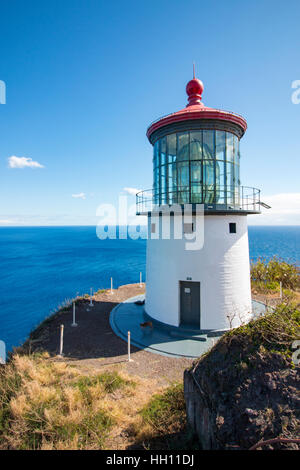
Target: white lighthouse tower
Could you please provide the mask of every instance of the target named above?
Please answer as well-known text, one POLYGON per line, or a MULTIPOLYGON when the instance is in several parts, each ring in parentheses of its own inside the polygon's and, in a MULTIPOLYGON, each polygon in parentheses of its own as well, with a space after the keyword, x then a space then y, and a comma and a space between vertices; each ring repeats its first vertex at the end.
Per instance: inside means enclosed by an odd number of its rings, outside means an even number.
POLYGON ((160 119, 151 124, 146 134, 153 147, 153 190, 137 193, 137 214, 148 215, 148 229, 145 312, 153 322, 183 329, 208 333, 219 332, 237 326, 251 318, 251 299, 247 215, 260 212, 260 191, 254 188, 240 186, 240 141, 246 130, 247 124, 244 118, 236 114, 207 107, 201 101, 203 86, 201 81, 195 78, 187 84, 188 105, 183 109, 160 119), (201 223, 203 228, 203 245, 197 249, 187 249, 187 239, 192 238, 201 223), (171 219, 170 236, 164 236, 163 226, 166 218, 171 219), (183 216, 183 207, 189 207, 189 223, 183 216), (198 213, 199 206, 203 209, 203 215, 198 213), (174 211, 174 207, 181 208, 182 212, 174 211), (183 235, 178 238, 179 231, 183 235))

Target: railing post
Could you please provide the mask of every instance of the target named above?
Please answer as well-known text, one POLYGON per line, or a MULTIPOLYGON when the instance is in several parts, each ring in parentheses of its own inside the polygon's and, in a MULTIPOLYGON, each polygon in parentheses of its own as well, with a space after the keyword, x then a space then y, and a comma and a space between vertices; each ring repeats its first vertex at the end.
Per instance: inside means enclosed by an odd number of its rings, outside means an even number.
POLYGON ((60 325, 60 347, 59 356, 63 357, 63 337, 64 329, 64 325, 62 325, 64 324, 60 325))
POLYGON ((75 308, 76 310, 75 304, 75 300, 73 303, 73 321, 71 325, 73 327, 77 327, 76 319, 76 315, 75 308))
POLYGON ((241 187, 242 191, 242 203, 241 206, 242 204, 242 209, 244 209, 244 190, 243 192, 244 187, 243 186, 241 187))
POLYGON ((131 334, 129 330, 128 332, 128 362, 132 362, 131 355, 131 353, 130 348, 131 350, 130 344, 131 334))
POLYGON ((93 288, 90 288, 90 301, 89 306, 92 307, 93 307, 92 294, 93 296, 93 288))

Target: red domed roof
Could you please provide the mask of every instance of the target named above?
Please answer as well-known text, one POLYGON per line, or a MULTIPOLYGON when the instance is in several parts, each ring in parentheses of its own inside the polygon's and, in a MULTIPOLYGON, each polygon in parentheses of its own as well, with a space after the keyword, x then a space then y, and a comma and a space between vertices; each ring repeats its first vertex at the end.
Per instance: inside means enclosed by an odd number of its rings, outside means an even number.
POLYGON ((147 134, 148 139, 150 140, 150 136, 157 130, 170 124, 181 121, 201 119, 208 119, 226 121, 234 123, 240 127, 243 133, 247 130, 247 125, 246 120, 240 115, 230 112, 207 107, 201 101, 204 87, 201 80, 194 78, 189 81, 186 87, 186 90, 189 102, 185 108, 176 112, 163 117, 155 121, 148 127, 147 134))
POLYGON ((188 96, 189 104, 188 106, 195 104, 199 104, 203 106, 201 102, 202 94, 204 87, 203 83, 199 79, 193 78, 193 79, 189 81, 186 87, 186 92, 188 96))

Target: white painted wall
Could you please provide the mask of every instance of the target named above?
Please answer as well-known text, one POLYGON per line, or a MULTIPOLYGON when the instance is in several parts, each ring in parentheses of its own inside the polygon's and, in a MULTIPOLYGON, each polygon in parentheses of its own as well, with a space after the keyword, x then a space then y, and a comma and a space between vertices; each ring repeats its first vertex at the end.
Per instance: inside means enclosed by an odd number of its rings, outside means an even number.
MULTIPOLYGON (((251 317, 251 296, 247 217, 243 215, 206 215, 204 219, 204 244, 202 249, 194 251, 189 251, 185 249, 186 240, 185 236, 180 240, 171 239, 167 240, 161 238, 161 229, 159 235, 159 239, 150 239, 151 233, 151 220, 149 216, 147 251, 146 285, 147 289, 145 307, 146 312, 153 318, 170 325, 179 326, 180 317, 179 288, 179 280, 186 281, 188 276, 194 281, 200 281, 201 329, 228 329, 229 325, 228 314, 232 320, 232 326, 238 326, 244 321, 249 321, 251 317), (237 234, 229 234, 229 222, 236 222, 237 234)), ((175 215, 173 223, 181 226, 181 217, 175 215)), ((197 216, 196 223, 200 221, 201 216, 197 216)))

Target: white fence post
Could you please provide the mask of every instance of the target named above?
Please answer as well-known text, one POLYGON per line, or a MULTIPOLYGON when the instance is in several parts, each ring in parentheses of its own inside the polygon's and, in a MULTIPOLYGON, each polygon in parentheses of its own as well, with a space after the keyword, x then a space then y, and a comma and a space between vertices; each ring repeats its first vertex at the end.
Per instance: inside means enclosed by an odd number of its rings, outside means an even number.
POLYGON ((77 327, 76 319, 76 315, 75 308, 76 308, 75 305, 75 300, 73 303, 73 323, 70 325, 73 327, 77 327))
POLYGON ((131 335, 129 330, 128 333, 128 362, 132 362, 131 356, 131 352, 130 349, 131 349, 130 345, 130 341, 131 335))
POLYGON ((0 340, 0 364, 5 364, 6 362, 6 345, 4 341, 0 340))
POLYGON ((140 272, 140 285, 138 286, 142 287, 142 272, 140 272))
POLYGON ((111 276, 111 290, 110 288, 111 292, 109 293, 113 294, 113 279, 111 276))
POLYGON ((92 298, 93 292, 93 288, 90 288, 90 301, 89 306, 91 307, 95 306, 93 304, 92 298))
POLYGON ((64 329, 64 325, 62 325, 64 324, 60 325, 60 347, 59 356, 63 357, 63 339, 64 329))

